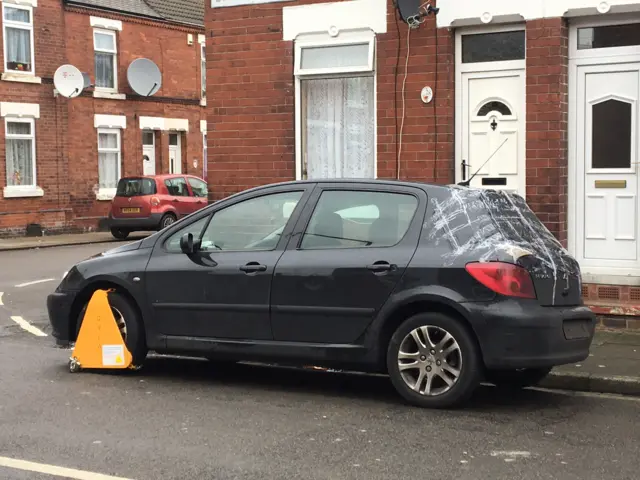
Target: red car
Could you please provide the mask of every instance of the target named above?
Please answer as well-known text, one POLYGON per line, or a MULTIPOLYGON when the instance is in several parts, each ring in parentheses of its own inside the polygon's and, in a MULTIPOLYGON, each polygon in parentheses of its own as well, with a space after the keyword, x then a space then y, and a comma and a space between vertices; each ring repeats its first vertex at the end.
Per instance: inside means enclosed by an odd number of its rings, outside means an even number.
POLYGON ((108 219, 108 225, 113 236, 117 239, 126 239, 132 231, 147 231, 160 230, 172 224, 177 220, 198 210, 208 205, 208 184, 200 178, 192 175, 172 174, 166 175, 126 177, 121 179, 118 184, 116 195, 112 201, 108 219))

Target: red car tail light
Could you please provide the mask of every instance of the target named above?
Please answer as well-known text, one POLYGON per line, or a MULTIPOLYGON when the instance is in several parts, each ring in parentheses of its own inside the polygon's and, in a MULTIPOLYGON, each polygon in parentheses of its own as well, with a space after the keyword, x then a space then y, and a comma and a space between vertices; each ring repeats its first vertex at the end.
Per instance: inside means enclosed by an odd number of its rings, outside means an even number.
POLYGON ((153 196, 150 201, 151 205, 155 207, 159 206, 160 204, 160 200, 158 197, 154 196, 153 196))
POLYGON ((499 294, 507 296, 534 299, 536 298, 536 293, 532 280, 528 271, 524 268, 513 264, 500 262, 474 262, 466 265, 467 272, 479 282, 486 287, 499 294))

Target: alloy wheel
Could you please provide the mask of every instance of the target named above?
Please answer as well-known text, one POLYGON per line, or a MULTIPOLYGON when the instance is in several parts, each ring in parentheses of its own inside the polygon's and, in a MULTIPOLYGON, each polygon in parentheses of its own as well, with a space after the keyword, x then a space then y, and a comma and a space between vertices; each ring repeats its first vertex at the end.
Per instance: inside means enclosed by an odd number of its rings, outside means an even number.
POLYGON ((402 378, 408 387, 417 393, 427 396, 439 396, 450 390, 456 383, 460 377, 462 366, 462 351, 457 341, 448 331, 441 327, 430 325, 426 325, 414 329, 402 339, 398 353, 398 367, 402 378))
POLYGON ((111 307, 112 312, 116 321, 116 323, 121 334, 124 341, 125 340, 126 342, 127 330, 127 329, 124 317, 121 312, 117 309, 113 307, 111 307))

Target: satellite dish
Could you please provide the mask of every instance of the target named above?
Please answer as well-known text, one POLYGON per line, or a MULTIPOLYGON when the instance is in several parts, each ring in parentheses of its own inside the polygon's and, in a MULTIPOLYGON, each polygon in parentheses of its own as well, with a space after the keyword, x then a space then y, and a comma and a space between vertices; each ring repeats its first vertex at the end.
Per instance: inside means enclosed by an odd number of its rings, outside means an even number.
POLYGON ((152 61, 145 58, 140 58, 133 61, 128 68, 127 75, 128 82, 131 87, 138 95, 145 96, 150 96, 154 94, 160 89, 162 82, 162 77, 159 67, 152 61))
POLYGON ((58 67, 54 75, 54 86, 59 93, 65 97, 70 98, 74 98, 81 94, 85 86, 85 80, 81 71, 72 65, 66 64, 58 67))
POLYGON ((421 0, 397 0, 396 5, 402 20, 406 23, 408 23, 410 18, 413 17, 419 13, 421 4, 422 4, 421 0))

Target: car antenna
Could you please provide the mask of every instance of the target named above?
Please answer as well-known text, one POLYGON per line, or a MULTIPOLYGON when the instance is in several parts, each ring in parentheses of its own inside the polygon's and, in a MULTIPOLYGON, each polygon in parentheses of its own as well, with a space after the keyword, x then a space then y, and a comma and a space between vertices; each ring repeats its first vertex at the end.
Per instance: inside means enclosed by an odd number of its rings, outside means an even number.
POLYGON ((477 172, 473 173, 469 179, 460 182, 456 185, 468 187, 471 181, 479 172, 489 161, 500 149, 509 139, 509 137, 507 137, 502 143, 487 159, 476 171, 477 172))

